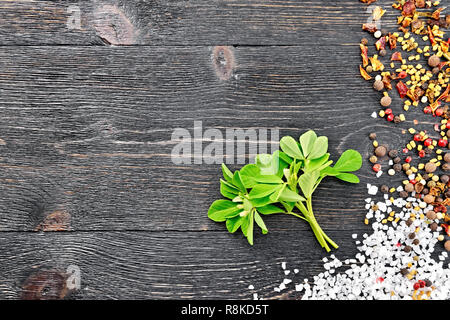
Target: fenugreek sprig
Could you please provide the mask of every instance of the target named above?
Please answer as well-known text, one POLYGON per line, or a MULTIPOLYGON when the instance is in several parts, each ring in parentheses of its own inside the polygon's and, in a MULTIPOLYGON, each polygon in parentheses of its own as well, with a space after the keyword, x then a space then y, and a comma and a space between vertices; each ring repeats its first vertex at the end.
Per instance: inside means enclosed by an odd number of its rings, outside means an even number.
POLYGON ((317 137, 316 133, 311 130, 300 136, 299 141, 289 136, 283 137, 280 141, 281 151, 275 151, 272 155, 268 154, 256 155, 255 164, 248 164, 241 169, 233 173, 222 163, 222 170, 224 179, 220 179, 220 193, 229 200, 223 199, 214 201, 210 207, 208 213, 209 218, 217 222, 226 222, 226 226, 229 232, 233 233, 240 229, 252 246, 255 223, 265 234, 269 231, 262 218, 263 215, 278 214, 289 214, 304 220, 309 223, 318 241, 327 252, 331 250, 329 245, 338 249, 337 244, 330 239, 320 227, 314 215, 312 204, 312 195, 322 180, 328 176, 333 176, 344 181, 352 183, 359 183, 359 178, 350 172, 359 170, 362 164, 362 158, 359 152, 350 149, 344 152, 332 168, 333 161, 329 160, 328 145, 328 138, 324 136, 317 137))

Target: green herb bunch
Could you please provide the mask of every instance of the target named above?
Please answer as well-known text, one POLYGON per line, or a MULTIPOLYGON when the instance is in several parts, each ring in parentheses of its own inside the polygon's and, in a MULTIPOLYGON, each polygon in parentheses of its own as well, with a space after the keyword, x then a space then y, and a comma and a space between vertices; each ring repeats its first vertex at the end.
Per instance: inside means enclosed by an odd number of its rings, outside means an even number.
POLYGON ((224 179, 220 179, 220 192, 227 200, 223 199, 214 201, 208 210, 208 217, 217 222, 226 222, 226 227, 231 234, 240 229, 252 246, 255 222, 261 229, 263 234, 267 234, 268 230, 262 218, 263 215, 278 214, 286 214, 295 216, 308 222, 318 241, 326 251, 330 251, 329 244, 337 249, 338 245, 329 238, 321 228, 315 218, 312 205, 312 195, 321 181, 328 176, 333 176, 344 181, 352 183, 359 183, 359 178, 350 172, 359 170, 362 164, 362 158, 359 152, 351 149, 345 151, 332 168, 333 161, 329 160, 328 145, 328 138, 324 136, 317 137, 316 133, 310 130, 300 136, 299 141, 289 136, 283 137, 280 141, 281 151, 277 150, 272 154, 261 154, 256 156, 255 163, 246 165, 240 170, 233 173, 222 163, 222 170, 224 179))

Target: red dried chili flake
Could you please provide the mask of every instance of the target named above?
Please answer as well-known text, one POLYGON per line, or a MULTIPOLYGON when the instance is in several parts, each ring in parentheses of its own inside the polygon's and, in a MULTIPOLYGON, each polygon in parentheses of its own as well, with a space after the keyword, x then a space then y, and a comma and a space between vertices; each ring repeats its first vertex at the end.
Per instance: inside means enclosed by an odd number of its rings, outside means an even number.
POLYGON ((412 180, 411 178, 410 183, 414 185, 417 183, 417 180, 413 179, 412 180))
POLYGON ((433 47, 436 43, 436 41, 433 33, 430 26, 428 26, 428 34, 430 41, 430 42, 433 47))
POLYGON ((444 92, 440 95, 436 101, 439 101, 446 98, 448 95, 450 91, 450 84, 449 84, 444 92))
POLYGON ((364 31, 368 31, 370 33, 375 33, 378 29, 377 30, 377 25, 374 23, 366 23, 362 25, 362 28, 364 31))
POLYGON ((402 151, 402 152, 406 154, 406 152, 407 154, 409 150, 407 148, 403 148, 402 151))
POLYGON ((366 80, 371 80, 372 78, 362 66, 359 66, 361 76, 366 80))
POLYGON ((409 89, 408 88, 402 81, 399 81, 396 86, 398 92, 401 98, 404 98, 407 94, 409 89))
POLYGON ((386 37, 381 37, 375 44, 376 48, 378 51, 383 50, 386 48, 386 37))
POLYGON ((388 38, 391 51, 392 50, 396 49, 397 45, 397 37, 390 33, 389 32, 388 38))
POLYGON ((403 5, 402 11, 402 15, 405 16, 413 16, 416 10, 416 7, 414 1, 410 0, 403 5))
POLYGON ((418 154, 420 158, 426 157, 425 156, 426 154, 424 150, 420 150, 418 154))
POLYGON ((450 229, 448 224, 441 224, 441 226, 445 231, 445 232, 449 237, 450 235, 450 229))
POLYGON ((392 54, 391 61, 402 61, 402 57, 401 52, 395 52, 392 54))
POLYGON ((377 163, 378 164, 374 164, 374 166, 372 168, 374 172, 379 172, 381 169, 381 165, 377 163))
POLYGON ((413 289, 416 290, 420 289, 420 285, 417 281, 415 284, 414 282, 413 289))
POLYGON ((363 3, 370 4, 375 2, 378 0, 359 0, 363 3))
POLYGON ((420 286, 420 288, 424 288, 426 286, 426 282, 423 280, 419 280, 418 282, 420 286))
POLYGON ((382 79, 382 81, 386 90, 392 90, 391 77, 390 75, 384 75, 382 79))
POLYGON ((410 163, 412 161, 412 157, 410 156, 408 156, 405 160, 406 163, 410 163))
POLYGON ((401 243, 399 241, 396 245, 396 247, 401 247, 401 243))
POLYGON ((361 54, 363 65, 363 67, 365 67, 369 64, 368 53, 368 47, 362 44, 360 44, 361 54))
POLYGON ((433 12, 431 16, 431 18, 435 20, 439 20, 440 18, 440 14, 443 10, 445 8, 439 8, 433 12))
POLYGON ((403 79, 407 77, 409 75, 404 71, 402 71, 398 73, 397 78, 399 79, 403 79))

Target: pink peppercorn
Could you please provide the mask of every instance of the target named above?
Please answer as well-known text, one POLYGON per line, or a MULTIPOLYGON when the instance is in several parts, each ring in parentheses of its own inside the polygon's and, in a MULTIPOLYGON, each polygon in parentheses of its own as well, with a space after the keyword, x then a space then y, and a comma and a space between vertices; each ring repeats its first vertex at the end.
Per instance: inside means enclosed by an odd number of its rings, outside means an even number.
POLYGON ((415 282, 413 286, 414 290, 416 290, 420 289, 420 285, 417 281, 416 284, 415 282))
POLYGON ((440 147, 445 147, 447 144, 447 140, 443 139, 439 139, 438 144, 440 147))
POLYGON ((391 121, 390 122, 394 120, 394 115, 393 114, 389 114, 387 117, 387 121, 391 121))
POLYGON ((410 163, 412 161, 412 157, 410 156, 408 156, 405 160, 406 163, 410 163))
POLYGON ((372 167, 373 171, 378 172, 381 170, 381 165, 377 163, 378 164, 376 164, 372 167))

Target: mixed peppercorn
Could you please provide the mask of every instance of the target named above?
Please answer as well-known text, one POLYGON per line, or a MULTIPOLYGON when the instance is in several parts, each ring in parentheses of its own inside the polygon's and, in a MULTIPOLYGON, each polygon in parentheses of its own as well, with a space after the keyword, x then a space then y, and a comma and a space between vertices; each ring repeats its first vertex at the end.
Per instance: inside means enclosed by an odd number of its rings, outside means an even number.
MULTIPOLYGON (((450 26, 450 15, 442 15, 445 8, 439 7, 440 1, 410 0, 398 0, 392 6, 402 12, 397 19, 398 31, 392 33, 385 30, 378 30, 380 20, 386 11, 377 6, 372 11, 372 23, 363 24, 362 29, 373 35, 376 53, 369 57, 369 41, 366 37, 361 40, 360 47, 362 63, 359 67, 361 76, 368 81, 373 81, 373 89, 382 93, 378 115, 390 122, 399 123, 407 120, 404 113, 395 113, 392 106, 394 86, 402 102, 401 108, 406 112, 415 107, 422 108, 423 113, 441 118, 434 128, 435 134, 410 128, 402 133, 413 135, 401 152, 379 144, 375 133, 370 133, 369 137, 372 141, 375 153, 369 157, 373 170, 379 177, 382 173, 381 161, 388 159, 391 167, 387 172, 390 176, 402 171, 409 177, 403 181, 403 188, 391 188, 383 184, 380 189, 385 194, 399 192, 399 196, 406 199, 411 196, 421 200, 424 207, 431 204, 435 209, 412 219, 428 219, 431 231, 436 231, 439 226, 435 221, 439 220, 445 234, 438 237, 439 241, 444 241, 444 248, 450 252, 450 216, 447 212, 447 208, 450 204, 450 178, 447 173, 450 169, 450 151, 446 151, 450 134, 450 110, 448 104, 450 100, 450 39, 446 37, 444 30, 450 26), (417 153, 419 162, 413 165, 412 151, 417 153), (437 174, 438 169, 443 170, 443 174, 437 174), (389 56, 388 49, 392 52, 389 56), (420 45, 419 41, 425 45, 420 45)), ((413 286, 415 299, 418 290, 428 287, 433 288, 430 280, 422 279, 415 282, 413 286)), ((414 279, 414 270, 401 269, 402 274, 410 279, 414 279)), ((416 246, 419 242, 415 233, 410 233, 409 238, 416 246)), ((406 253, 411 251, 411 246, 399 244, 406 253)), ((395 221, 395 213, 381 223, 395 221)), ((359 0, 368 4, 376 2, 376 0, 359 0)), ((414 222, 410 219, 405 223, 409 226, 414 222)), ((413 124, 419 124, 416 119, 413 124)), ((365 223, 369 223, 366 218, 365 223)))

